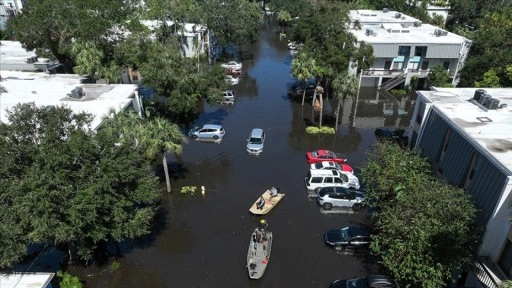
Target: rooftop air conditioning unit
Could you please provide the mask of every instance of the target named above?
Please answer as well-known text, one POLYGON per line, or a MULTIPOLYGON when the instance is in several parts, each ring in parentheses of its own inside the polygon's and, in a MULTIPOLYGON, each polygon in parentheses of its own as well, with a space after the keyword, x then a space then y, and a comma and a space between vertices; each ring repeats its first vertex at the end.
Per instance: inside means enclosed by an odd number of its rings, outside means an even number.
POLYGON ((83 92, 83 88, 80 86, 78 86, 71 90, 70 98, 71 97, 77 99, 81 99, 85 94, 83 92))
POLYGON ((439 28, 440 32, 439 31, 440 35, 441 36, 447 36, 448 32, 444 30, 440 29, 439 28))
POLYGON ((484 106, 489 109, 493 109, 494 110, 499 108, 500 99, 492 98, 485 103, 484 102, 484 106))
POLYGON ((492 98, 492 96, 488 94, 482 94, 480 98, 479 103, 484 106, 487 107, 487 102, 490 102, 492 98))
POLYGON ((365 35, 368 36, 374 35, 372 34, 374 33, 372 29, 368 29, 367 27, 365 35))
POLYGON ((475 90, 475 91, 473 99, 477 101, 478 102, 479 102, 482 95, 486 94, 486 90, 482 89, 479 89, 475 90))
POLYGON ((388 13, 389 11, 389 9, 387 8, 383 8, 383 13, 388 13))
POLYGON ((396 13, 395 16, 395 18, 398 18, 396 19, 401 18, 402 14, 401 16, 401 13, 396 13))
POLYGON ((420 27, 422 24, 422 22, 420 21, 415 21, 414 23, 414 27, 420 27))
POLYGON ((435 29, 434 32, 435 37, 436 36, 440 36, 441 34, 441 29, 435 29))

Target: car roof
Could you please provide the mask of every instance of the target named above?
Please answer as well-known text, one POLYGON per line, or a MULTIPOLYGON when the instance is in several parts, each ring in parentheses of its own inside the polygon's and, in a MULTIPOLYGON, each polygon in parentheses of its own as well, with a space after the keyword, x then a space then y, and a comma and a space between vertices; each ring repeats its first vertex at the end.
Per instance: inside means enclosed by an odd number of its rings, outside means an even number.
MULTIPOLYGON (((371 233, 370 229, 366 227, 358 225, 351 225, 353 226, 348 226, 350 231, 351 237, 358 236, 363 236, 370 237, 371 233)), ((377 275, 372 275, 375 276, 379 276, 377 275)))
POLYGON ((221 125, 213 124, 205 124, 201 127, 203 128, 210 129, 221 129, 222 127, 221 125))
POLYGON ((367 278, 367 283, 369 287, 386 287, 398 288, 398 286, 394 280, 388 276, 384 275, 369 275, 365 278, 367 278))
POLYGON ((340 176, 340 174, 338 170, 334 169, 330 170, 332 169, 310 169, 311 175, 314 176, 340 176))
POLYGON ((253 128, 251 132, 250 137, 260 138, 263 134, 263 129, 259 128, 253 128))

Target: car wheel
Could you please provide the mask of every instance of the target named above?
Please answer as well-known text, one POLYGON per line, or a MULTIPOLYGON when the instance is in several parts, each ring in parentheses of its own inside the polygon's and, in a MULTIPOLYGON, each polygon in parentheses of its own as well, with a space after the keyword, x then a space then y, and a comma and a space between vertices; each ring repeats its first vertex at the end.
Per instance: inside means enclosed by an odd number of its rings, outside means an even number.
POLYGON ((324 203, 323 206, 324 209, 327 210, 331 210, 332 208, 332 204, 330 203, 324 203))
POLYGON ((213 138, 214 140, 218 140, 219 138, 219 136, 218 135, 214 135, 213 138))
POLYGON ((354 204, 352 208, 353 208, 353 211, 357 211, 361 210, 362 206, 361 204, 354 204))
POLYGON ((192 135, 191 136, 192 139, 197 139, 197 135, 194 134, 192 135))

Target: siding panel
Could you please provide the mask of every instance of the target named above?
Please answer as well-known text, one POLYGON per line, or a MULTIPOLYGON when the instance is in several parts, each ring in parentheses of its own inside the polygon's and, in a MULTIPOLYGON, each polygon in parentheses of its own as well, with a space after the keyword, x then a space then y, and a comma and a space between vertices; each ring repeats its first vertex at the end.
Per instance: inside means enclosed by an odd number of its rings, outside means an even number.
POLYGON ((432 45, 427 48, 426 58, 448 59, 458 59, 459 57, 460 45, 432 45))
POLYGON ((507 176, 500 171, 494 164, 483 155, 469 142, 438 115, 435 109, 432 109, 425 122, 425 128, 419 144, 423 149, 422 156, 426 157, 431 162, 434 169, 439 165, 443 172, 443 177, 447 179, 450 184, 457 186, 465 180, 466 172, 471 164, 471 154, 476 153, 480 160, 470 185, 467 191, 471 196, 478 209, 477 217, 476 221, 479 226, 484 227, 491 217, 501 194, 507 181, 507 176), (443 146, 447 129, 451 129, 451 137, 442 163, 436 163, 436 158, 443 146))
POLYGON ((374 51, 373 55, 377 58, 393 58, 397 56, 398 54, 398 46, 390 44, 372 44, 374 51))

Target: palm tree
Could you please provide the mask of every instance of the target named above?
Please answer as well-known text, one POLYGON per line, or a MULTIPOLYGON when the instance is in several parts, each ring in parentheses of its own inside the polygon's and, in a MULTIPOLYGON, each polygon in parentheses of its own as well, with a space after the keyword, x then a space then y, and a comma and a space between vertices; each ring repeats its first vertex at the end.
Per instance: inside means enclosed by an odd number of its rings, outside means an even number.
POLYGON ((281 27, 281 34, 284 34, 284 27, 286 26, 288 22, 292 20, 290 13, 286 12, 288 11, 281 10, 278 14, 277 19, 281 27))
POLYGON ((302 107, 304 104, 307 81, 315 76, 314 74, 317 69, 315 59, 311 58, 305 51, 304 53, 301 49, 296 56, 292 61, 291 66, 291 74, 301 82, 303 88, 302 107))
POLYGON ((101 61, 103 57, 103 52, 96 48, 96 45, 92 42, 77 42, 72 45, 71 50, 72 53, 75 57, 75 63, 77 64, 73 69, 75 73, 80 74, 86 74, 96 79, 98 73, 102 67, 101 61))
POLYGON ((336 126, 335 128, 337 132, 338 122, 340 108, 341 106, 341 102, 347 99, 352 99, 356 96, 358 88, 358 83, 357 78, 353 76, 348 76, 345 72, 335 77, 331 83, 331 87, 334 95, 338 100, 338 104, 336 110, 336 126))
POLYGON ((154 159, 160 155, 161 156, 165 174, 167 187, 167 192, 171 192, 171 186, 167 163, 167 152, 179 154, 182 152, 182 143, 186 142, 186 139, 177 125, 164 118, 157 117, 147 122, 143 129, 141 141, 141 145, 144 149, 146 155, 148 159, 154 159))

